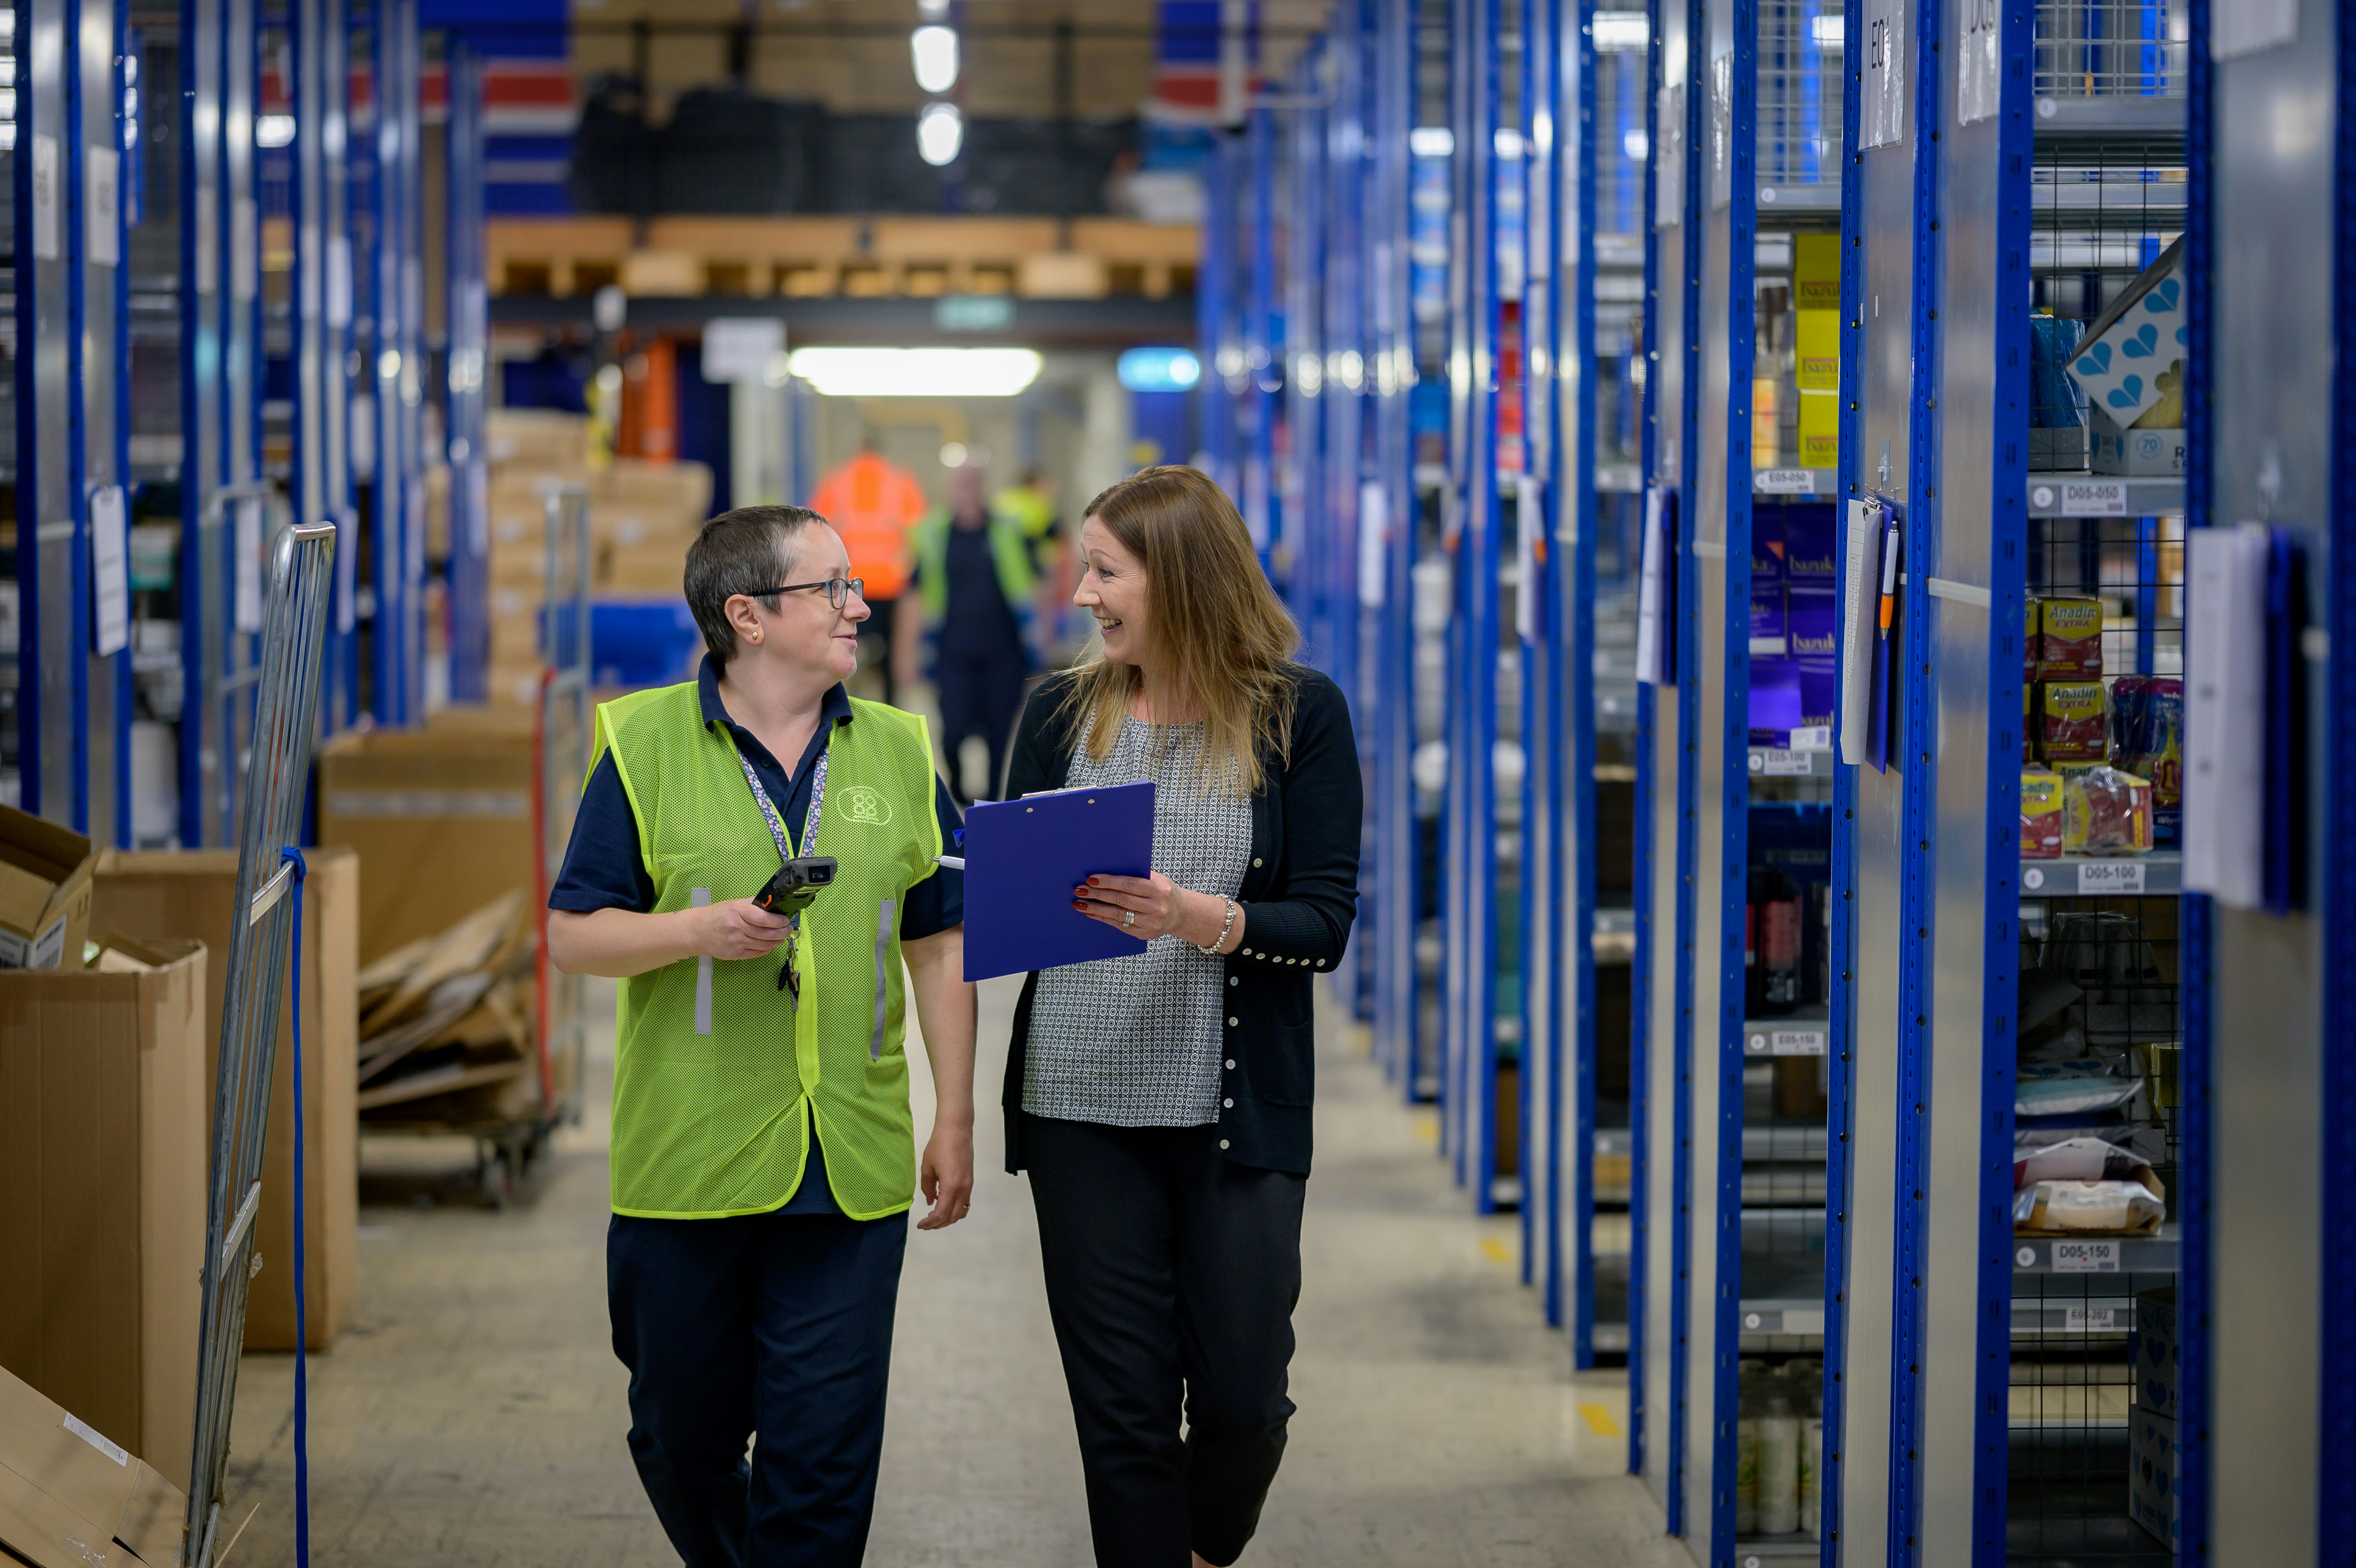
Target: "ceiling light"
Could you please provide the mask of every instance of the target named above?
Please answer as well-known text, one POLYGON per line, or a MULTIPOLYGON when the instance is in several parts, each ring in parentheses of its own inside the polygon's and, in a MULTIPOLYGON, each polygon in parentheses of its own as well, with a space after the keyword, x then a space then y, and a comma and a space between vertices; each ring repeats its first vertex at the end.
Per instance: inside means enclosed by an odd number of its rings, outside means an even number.
POLYGON ((863 397, 908 396, 955 397, 994 397, 1018 394, 1038 376, 1043 363, 1040 354, 1025 348, 863 348, 805 347, 790 352, 791 372, 811 382, 819 392, 829 395, 863 397))
POLYGON ((955 161, 960 150, 962 139, 962 116, 955 104, 937 101, 927 104, 918 116, 916 129, 918 149, 921 156, 929 166, 941 166, 955 161))
POLYGON ((1594 15, 1591 34, 1596 50, 1601 53, 1643 51, 1649 45, 1649 27, 1647 15, 1642 11, 1599 11, 1594 15))
POLYGON ((1117 360, 1117 374, 1121 385, 1133 392, 1182 392, 1196 386, 1201 375, 1201 364, 1195 353, 1183 348, 1148 347, 1126 349, 1117 360))
POLYGON ((1845 48, 1845 16, 1837 14, 1818 16, 1811 19, 1812 40, 1821 48, 1828 50, 1839 50, 1845 48))
POLYGON ((1452 131, 1448 126, 1420 126, 1411 130, 1408 138, 1411 156, 1425 158, 1444 158, 1451 156, 1453 149, 1452 131))
POLYGON ((956 82, 959 69, 959 43, 958 32, 947 26, 929 25, 917 27, 911 35, 910 41, 914 73, 920 89, 930 94, 947 93, 956 82))
POLYGON ((264 148, 276 148, 289 145, 294 138, 295 124, 293 115, 278 114, 262 114, 255 119, 253 134, 255 145, 264 148))
POLYGON ((1520 132, 1515 128, 1502 127, 1494 132, 1494 145, 1496 156, 1501 160, 1509 161, 1518 160, 1525 156, 1525 141, 1520 132))

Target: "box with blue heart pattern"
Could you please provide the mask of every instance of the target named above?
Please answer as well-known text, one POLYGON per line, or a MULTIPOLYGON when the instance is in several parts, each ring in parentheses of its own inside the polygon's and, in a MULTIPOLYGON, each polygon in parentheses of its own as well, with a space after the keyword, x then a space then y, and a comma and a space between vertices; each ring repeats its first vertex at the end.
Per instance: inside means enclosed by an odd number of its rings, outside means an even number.
POLYGON ((2173 393, 2180 398, 2180 382, 2189 338, 2180 240, 2170 245, 2097 317, 2066 368, 2091 403, 2121 429, 2131 427, 2173 393))

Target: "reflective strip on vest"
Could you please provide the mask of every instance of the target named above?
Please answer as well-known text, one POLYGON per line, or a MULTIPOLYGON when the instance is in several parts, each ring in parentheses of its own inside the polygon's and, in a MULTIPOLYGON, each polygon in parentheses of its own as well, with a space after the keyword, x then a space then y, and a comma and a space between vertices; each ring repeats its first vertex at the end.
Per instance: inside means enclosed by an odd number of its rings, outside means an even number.
MULTIPOLYGON (((742 961, 684 960, 622 983, 610 1160, 615 1212, 658 1218, 709 1218, 772 1211, 791 1199, 806 1167, 810 1127, 816 1122, 833 1197, 848 1216, 867 1220, 905 1209, 912 1202, 915 1152, 904 1046, 905 999, 895 913, 940 851, 930 744, 920 717, 854 699, 851 722, 834 725, 827 739, 829 779, 819 842, 840 863, 837 877, 805 913, 799 947, 800 1004, 776 984, 783 954, 742 961)), ((776 848, 749 792, 726 726, 704 726, 693 682, 625 696, 599 706, 596 753, 613 756, 638 830, 643 865, 656 889, 655 913, 751 897, 777 866, 776 848)))

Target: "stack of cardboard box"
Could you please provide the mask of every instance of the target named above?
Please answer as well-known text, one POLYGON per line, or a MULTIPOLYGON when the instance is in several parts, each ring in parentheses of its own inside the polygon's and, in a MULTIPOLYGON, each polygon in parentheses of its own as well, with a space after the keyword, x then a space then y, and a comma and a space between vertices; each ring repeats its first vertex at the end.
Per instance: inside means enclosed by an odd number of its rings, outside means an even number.
POLYGON ((624 599, 674 598, 680 593, 686 549, 710 511, 712 473, 703 464, 615 458, 593 467, 590 424, 581 416, 543 410, 499 410, 490 413, 487 436, 490 574, 492 588, 490 695, 495 703, 528 705, 534 701, 542 658, 541 626, 548 578, 547 506, 552 490, 577 488, 589 494, 591 541, 590 578, 592 596, 624 599))

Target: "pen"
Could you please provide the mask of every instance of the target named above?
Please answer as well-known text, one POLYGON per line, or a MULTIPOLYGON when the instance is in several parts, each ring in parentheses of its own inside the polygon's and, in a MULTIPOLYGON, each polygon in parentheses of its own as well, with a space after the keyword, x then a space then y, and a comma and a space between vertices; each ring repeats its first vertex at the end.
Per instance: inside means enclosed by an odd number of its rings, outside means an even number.
POLYGON ((1898 552, 1896 546, 1897 526, 1894 521, 1889 527, 1882 564, 1882 579, 1879 609, 1879 636, 1886 639, 1893 617, 1897 573, 1898 552))
POLYGON ((950 869, 961 871, 965 870, 965 860, 962 856, 939 855, 934 857, 936 864, 950 869))

